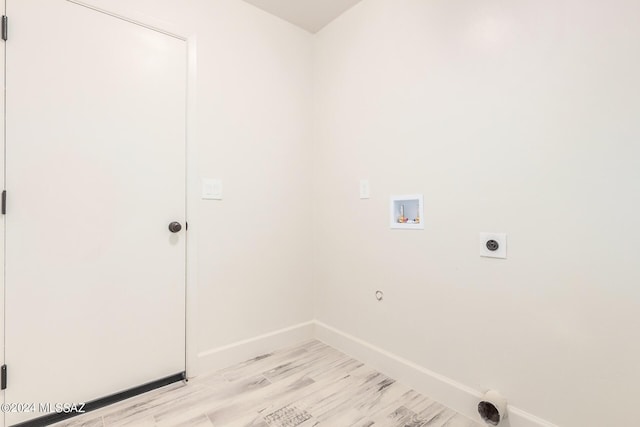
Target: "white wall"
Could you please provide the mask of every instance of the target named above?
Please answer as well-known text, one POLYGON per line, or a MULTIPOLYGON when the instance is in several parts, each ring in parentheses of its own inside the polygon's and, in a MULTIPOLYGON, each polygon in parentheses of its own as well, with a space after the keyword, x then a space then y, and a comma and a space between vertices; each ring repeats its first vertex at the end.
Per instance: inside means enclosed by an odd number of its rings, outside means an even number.
POLYGON ((203 353, 269 332, 310 320, 312 316, 310 216, 310 175, 307 171, 311 160, 311 35, 240 0, 97 0, 91 2, 107 9, 147 17, 167 23, 197 37, 197 116, 195 125, 199 176, 223 180, 224 196, 223 201, 199 201, 197 226, 188 230, 197 237, 198 352, 203 353))
POLYGON ((517 407, 562 426, 619 426, 635 424, 640 367, 640 287, 640 223, 640 120, 640 25, 640 2, 628 0, 601 1, 403 0, 365 0, 316 35, 314 57, 315 142, 314 147, 314 271, 317 301, 316 316, 320 321, 477 390, 497 388, 517 407), (425 231, 389 230, 388 199, 391 194, 424 193, 425 231), (509 253, 506 261, 478 257, 478 233, 482 231, 508 232, 509 253), (372 199, 358 200, 358 179, 370 178, 372 199), (383 304, 373 299, 376 288, 386 292, 383 304))
POLYGON ((579 1, 364 0, 314 37, 239 0, 95 0, 172 23, 198 35, 197 134, 200 176, 224 180, 224 201, 199 201, 196 234, 198 238, 198 352, 204 352, 309 320, 314 309, 311 282, 315 282, 315 315, 320 321, 475 389, 498 388, 518 407, 563 426, 633 425, 640 345, 635 337, 640 324, 640 274, 634 263, 640 252, 638 144, 640 100, 640 29, 636 26, 640 5, 632 0, 579 1), (425 231, 389 230, 388 196, 407 193, 425 194, 425 231), (509 237, 509 258, 504 261, 478 258, 479 231, 505 231, 509 237), (358 200, 359 178, 371 179, 372 199, 358 200), (374 301, 375 289, 385 291, 384 303, 374 301))

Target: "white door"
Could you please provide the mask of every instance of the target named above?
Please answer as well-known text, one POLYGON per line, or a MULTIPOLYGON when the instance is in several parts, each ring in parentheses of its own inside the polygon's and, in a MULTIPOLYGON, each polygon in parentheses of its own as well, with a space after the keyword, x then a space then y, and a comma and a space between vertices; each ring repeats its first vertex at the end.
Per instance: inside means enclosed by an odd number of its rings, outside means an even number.
MULTIPOLYGON (((187 50, 185 41, 64 0, 7 0, 10 36, 6 44, 6 315, 5 344, 8 379, 5 402, 68 403, 87 402, 185 371, 185 132, 187 50), (182 224, 182 230, 173 234, 168 227, 173 220, 182 224)), ((46 414, 6 414, 7 425, 46 414)))

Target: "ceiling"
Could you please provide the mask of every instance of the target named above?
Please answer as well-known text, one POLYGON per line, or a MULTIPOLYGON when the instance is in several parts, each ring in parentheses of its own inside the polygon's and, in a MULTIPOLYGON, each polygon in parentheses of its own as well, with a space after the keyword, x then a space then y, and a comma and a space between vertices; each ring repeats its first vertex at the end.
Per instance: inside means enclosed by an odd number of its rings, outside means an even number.
POLYGON ((254 5, 263 10, 279 17, 314 34, 345 11, 353 6, 361 0, 243 0, 254 5))

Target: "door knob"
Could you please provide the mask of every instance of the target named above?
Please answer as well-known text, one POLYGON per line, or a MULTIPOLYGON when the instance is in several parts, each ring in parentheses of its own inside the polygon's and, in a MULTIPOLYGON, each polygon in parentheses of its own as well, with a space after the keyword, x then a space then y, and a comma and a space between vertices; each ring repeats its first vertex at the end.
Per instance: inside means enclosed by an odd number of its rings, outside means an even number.
POLYGON ((174 222, 176 221, 172 222, 171 222, 168 227, 169 229, 172 233, 176 233, 180 231, 182 228, 181 224, 178 222, 174 222))

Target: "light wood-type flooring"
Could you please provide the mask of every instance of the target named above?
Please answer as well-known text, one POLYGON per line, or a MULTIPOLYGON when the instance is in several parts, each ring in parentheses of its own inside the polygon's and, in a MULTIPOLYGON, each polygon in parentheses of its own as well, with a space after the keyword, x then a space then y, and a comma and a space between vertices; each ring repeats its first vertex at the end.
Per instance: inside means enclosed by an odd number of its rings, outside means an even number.
POLYGON ((481 427, 480 425, 382 374, 362 363, 316 340, 261 356, 208 375, 204 375, 186 383, 177 383, 68 420, 55 426, 114 426, 265 427, 349 427, 481 427))

